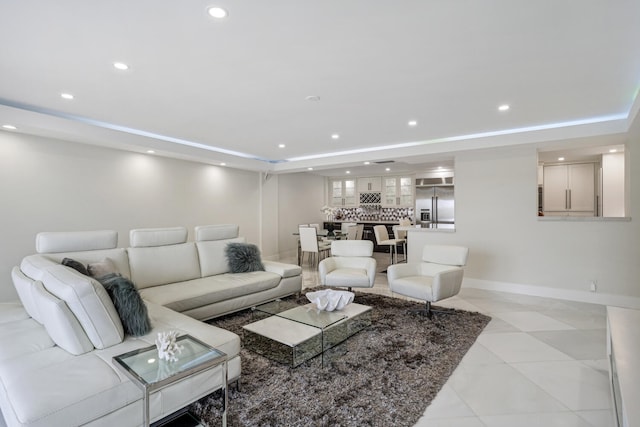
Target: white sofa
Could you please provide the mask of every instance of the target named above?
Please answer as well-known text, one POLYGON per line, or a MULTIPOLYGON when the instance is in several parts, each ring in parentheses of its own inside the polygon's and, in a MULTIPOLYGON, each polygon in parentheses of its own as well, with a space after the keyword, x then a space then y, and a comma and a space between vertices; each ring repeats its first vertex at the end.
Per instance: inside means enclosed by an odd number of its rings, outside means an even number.
MULTIPOLYGON (((301 291, 301 269, 294 265, 263 261, 265 270, 247 273, 230 273, 225 256, 225 246, 231 242, 243 242, 236 225, 198 226, 195 231, 195 241, 187 242, 187 231, 184 227, 131 230, 129 248, 118 248, 116 231, 41 233, 36 238, 36 254, 27 256, 11 274, 22 304, 0 304, 0 408, 8 426, 139 426, 142 421, 142 393, 112 363, 113 356, 153 344, 157 332, 172 330, 191 335, 226 353, 228 357, 228 381, 232 382, 240 378, 240 339, 237 335, 200 321, 236 311, 301 291), (94 279, 61 264, 62 258, 71 258, 85 264, 111 259, 120 273, 135 284, 146 304, 153 330, 140 338, 124 335, 122 323, 104 287, 94 279)), ((157 421, 221 387, 219 367, 154 393, 150 401, 151 421, 157 421)))

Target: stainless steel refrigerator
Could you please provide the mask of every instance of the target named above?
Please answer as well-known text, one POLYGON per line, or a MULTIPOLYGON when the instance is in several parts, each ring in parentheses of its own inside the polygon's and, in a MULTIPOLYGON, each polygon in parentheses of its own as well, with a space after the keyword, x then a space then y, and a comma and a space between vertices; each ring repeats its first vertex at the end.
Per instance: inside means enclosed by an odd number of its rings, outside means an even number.
POLYGON ((454 203, 454 185, 436 185, 434 186, 416 186, 416 224, 420 224, 424 228, 446 228, 453 229, 455 226, 454 203))

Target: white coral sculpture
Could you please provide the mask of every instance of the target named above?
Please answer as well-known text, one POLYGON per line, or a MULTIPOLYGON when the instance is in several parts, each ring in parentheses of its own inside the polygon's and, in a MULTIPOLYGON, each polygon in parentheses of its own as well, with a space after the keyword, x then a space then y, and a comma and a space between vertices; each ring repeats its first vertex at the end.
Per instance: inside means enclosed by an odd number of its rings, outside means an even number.
POLYGON ((183 351, 183 346, 177 344, 178 331, 170 331, 168 332, 159 332, 155 341, 156 346, 158 350, 158 355, 159 359, 164 360, 171 362, 174 362, 178 360, 178 355, 183 351))

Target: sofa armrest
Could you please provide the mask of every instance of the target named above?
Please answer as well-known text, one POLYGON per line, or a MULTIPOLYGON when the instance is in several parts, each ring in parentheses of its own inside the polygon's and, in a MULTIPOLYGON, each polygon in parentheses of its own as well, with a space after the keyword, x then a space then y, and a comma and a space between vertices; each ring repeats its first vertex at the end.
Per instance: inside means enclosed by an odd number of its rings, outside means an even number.
POLYGON ((282 263, 273 261, 263 261, 262 262, 265 268, 265 271, 277 274, 285 278, 298 276, 302 274, 302 270, 301 267, 293 264, 282 263))

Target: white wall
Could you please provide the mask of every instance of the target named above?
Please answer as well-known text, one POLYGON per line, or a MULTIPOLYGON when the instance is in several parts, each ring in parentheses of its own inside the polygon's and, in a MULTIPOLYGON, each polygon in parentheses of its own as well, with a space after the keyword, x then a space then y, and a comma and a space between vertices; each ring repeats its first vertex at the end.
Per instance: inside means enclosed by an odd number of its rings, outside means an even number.
MULTIPOLYGON (((426 233, 425 239, 433 243, 461 244, 470 247, 470 259, 464 276, 485 283, 497 283, 507 288, 511 285, 527 285, 571 292, 589 292, 590 280, 597 280, 597 293, 640 298, 640 227, 638 221, 551 221, 536 217, 537 155, 534 147, 514 147, 465 153, 456 156, 456 233, 426 233)), ((627 155, 631 156, 631 183, 640 182, 639 133, 637 124, 627 146, 627 155)), ((638 185, 631 188, 632 212, 640 212, 638 185)), ((416 255, 410 251, 411 259, 416 255)))
POLYGON ((624 207, 625 195, 624 187, 625 183, 625 157, 624 153, 615 153, 613 154, 603 154, 602 159, 602 198, 603 216, 608 217, 621 217, 625 216, 625 205, 624 207))
POLYGON ((119 246, 128 246, 128 230, 135 228, 186 225, 192 234, 195 225, 230 223, 239 224, 241 233, 250 242, 259 243, 260 179, 259 174, 149 155, 138 154, 0 131, 0 237, 0 302, 17 298, 10 277, 10 271, 25 255, 34 253, 35 234, 40 231, 55 231, 113 229, 119 232, 119 246))
POLYGON ((299 224, 308 223, 322 223, 326 218, 319 210, 326 204, 325 177, 306 173, 295 173, 291 174, 279 175, 279 187, 278 196, 279 200, 278 225, 280 230, 279 237, 279 246, 281 256, 291 259, 295 256, 297 248, 297 237, 293 236, 299 224))
MULTIPOLYGON (((183 225, 192 230, 196 224, 237 223, 249 242, 261 243, 264 258, 291 257, 295 256, 296 240, 292 234, 299 223, 324 221, 320 209, 326 202, 325 179, 320 176, 304 173, 271 176, 265 180, 259 174, 10 133, 0 131, 0 193, 2 204, 0 211, 0 301, 15 298, 9 270, 25 255, 33 253, 35 233, 44 230, 69 230, 116 229, 120 236, 120 246, 128 246, 128 230, 132 228, 183 225)), ((598 280, 598 293, 640 298, 640 224, 637 220, 612 222, 596 221, 575 222, 539 220, 536 214, 537 155, 535 147, 515 147, 456 154, 456 231, 452 233, 428 233, 430 242, 466 244, 472 249, 465 277, 486 283, 580 292, 587 292, 590 280, 598 280)), ((626 148, 628 179, 628 216, 640 210, 640 149, 640 120, 635 119, 626 148)))

